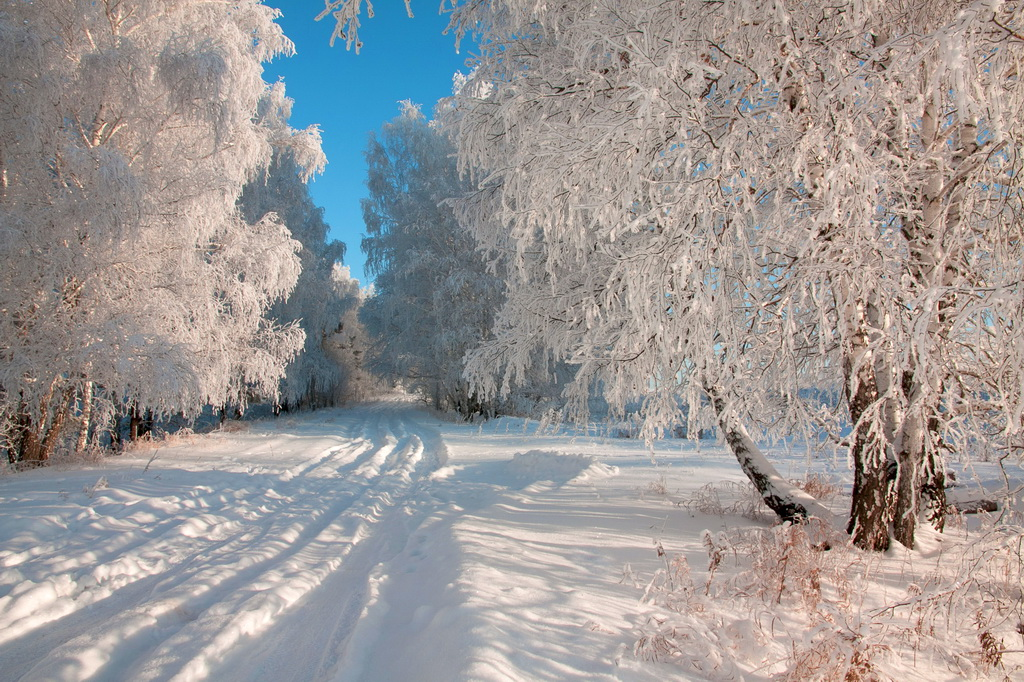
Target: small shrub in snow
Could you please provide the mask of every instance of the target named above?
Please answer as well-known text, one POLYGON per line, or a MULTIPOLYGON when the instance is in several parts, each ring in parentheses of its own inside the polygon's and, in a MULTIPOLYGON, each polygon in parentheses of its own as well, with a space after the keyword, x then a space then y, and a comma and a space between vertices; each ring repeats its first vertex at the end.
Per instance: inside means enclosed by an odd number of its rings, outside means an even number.
POLYGON ((882 643, 869 643, 861 633, 832 627, 815 629, 810 644, 800 649, 794 649, 791 666, 779 679, 785 682, 807 682, 812 680, 854 682, 872 682, 892 679, 878 671, 873 662, 880 656, 889 652, 889 648, 882 643))
POLYGON ((852 589, 847 578, 847 573, 853 563, 845 548, 846 540, 839 536, 826 522, 811 518, 807 523, 778 525, 770 528, 757 528, 733 531, 729 540, 737 553, 749 558, 749 569, 739 573, 723 588, 727 591, 737 591, 757 597, 767 603, 782 604, 784 597, 798 602, 808 614, 815 614, 823 596, 823 581, 832 587, 832 592, 824 597, 845 604, 849 603, 852 589))
POLYGON ((89 498, 93 498, 98 491, 108 488, 109 486, 108 482, 105 476, 101 476, 93 485, 84 486, 83 491, 89 498))
POLYGON ((702 544, 708 552, 709 557, 708 566, 708 577, 705 585, 704 594, 708 595, 716 572, 720 566, 726 552, 729 548, 728 536, 724 533, 719 533, 717 538, 713 538, 711 532, 705 529, 702 533, 702 544))
POLYGON ((765 520, 772 516, 755 489, 747 482, 722 481, 705 485, 693 492, 689 498, 679 504, 692 512, 714 516, 741 516, 753 520, 765 520))
MULTIPOLYGON (((152 451, 158 451, 163 448, 195 443, 196 432, 191 428, 183 427, 173 431, 155 430, 136 440, 124 444, 123 451, 130 454, 145 455, 152 451)), ((242 422, 230 421, 219 427, 220 430, 226 432, 239 431, 243 429, 242 422)), ((104 453, 101 449, 100 456, 102 457, 104 453)))
POLYGON ((650 482, 643 488, 639 491, 642 499, 648 495, 663 497, 667 497, 670 493, 666 477, 662 474, 655 480, 650 482))
POLYGON ((75 468, 100 464, 103 460, 105 456, 109 454, 109 450, 97 445, 89 445, 81 450, 76 450, 66 447, 62 447, 54 451, 51 466, 58 468, 75 468))
POLYGON ((223 433, 236 433, 244 431, 248 429, 248 425, 246 423, 239 420, 225 420, 220 426, 218 430, 223 433))
POLYGON ((842 492, 842 487, 834 480, 817 473, 811 473, 806 476, 803 481, 797 481, 797 486, 818 500, 826 503, 839 496, 842 492))
POLYGON ((663 616, 651 616, 634 648, 634 654, 642 660, 671 662, 690 672, 709 679, 738 679, 739 673, 728 645, 721 637, 726 622, 721 615, 712 609, 706 597, 695 587, 688 562, 680 555, 669 557, 664 555, 665 566, 657 572, 644 592, 644 601, 665 609, 668 613, 663 616))

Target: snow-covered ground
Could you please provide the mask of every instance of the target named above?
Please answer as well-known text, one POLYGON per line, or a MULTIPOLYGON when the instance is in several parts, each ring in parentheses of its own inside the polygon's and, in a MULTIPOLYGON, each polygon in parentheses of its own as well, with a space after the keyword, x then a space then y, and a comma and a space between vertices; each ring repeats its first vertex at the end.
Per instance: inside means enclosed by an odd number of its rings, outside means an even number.
MULTIPOLYGON (((864 649, 879 671, 933 682, 970 676, 1020 676, 1024 635, 1013 641, 1013 596, 997 629, 989 616, 974 630, 956 618, 978 660, 935 651, 934 622, 917 619, 934 630, 914 642, 878 609, 913 610, 918 597, 956 568, 937 570, 946 545, 968 543, 963 526, 944 536, 927 536, 918 551, 855 559, 836 570, 860 569, 859 600, 836 609, 795 607, 817 583, 824 602, 836 597, 825 567, 805 569, 788 579, 791 586, 816 573, 797 599, 781 584, 778 597, 756 601, 752 545, 780 535, 769 524, 730 513, 732 483, 742 480, 736 463, 712 442, 664 441, 653 456, 641 443, 568 429, 538 434, 535 423, 506 418, 479 425, 449 424, 412 403, 394 400, 261 421, 89 464, 0 476, 0 680, 36 680, 561 680, 768 679, 774 672, 814 670, 814 648, 864 649), (982 630, 1003 642, 999 665, 985 664, 982 630), (716 547, 723 557, 714 586, 706 577, 716 547), (871 607, 851 626, 848 613, 871 607)), ((845 476, 845 463, 781 453, 775 459, 785 474, 801 479, 809 468, 836 478, 845 476)), ((816 552, 839 564, 847 554, 816 552)))

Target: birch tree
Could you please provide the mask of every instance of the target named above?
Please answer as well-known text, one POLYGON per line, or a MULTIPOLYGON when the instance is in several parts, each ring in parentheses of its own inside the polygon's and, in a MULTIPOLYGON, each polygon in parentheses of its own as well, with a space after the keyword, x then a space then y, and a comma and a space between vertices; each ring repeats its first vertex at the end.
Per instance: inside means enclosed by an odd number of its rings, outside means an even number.
POLYGON ((375 294, 365 301, 359 315, 375 342, 369 364, 378 374, 399 381, 433 401, 438 409, 452 409, 468 417, 484 408, 462 375, 464 353, 484 338, 500 300, 502 282, 488 271, 469 234, 457 224, 451 206, 444 202, 464 194, 468 186, 458 177, 451 142, 430 124, 416 106, 406 101, 399 116, 382 127, 379 135, 372 135, 367 150, 369 198, 362 202, 367 234, 363 241, 368 270, 375 275, 375 294))
POLYGON ((314 204, 303 178, 304 173, 289 149, 275 152, 274 160, 265 176, 259 177, 247 185, 240 201, 243 214, 251 223, 272 212, 288 229, 293 237, 302 245, 299 254, 302 268, 294 290, 288 298, 274 303, 266 316, 280 325, 297 325, 305 334, 305 345, 288 366, 281 382, 278 400, 284 408, 305 409, 332 405, 343 397, 343 369, 332 358, 324 345, 337 329, 348 310, 358 305, 359 296, 337 283, 336 266, 341 263, 345 252, 345 244, 335 240, 328 240, 328 226, 323 217, 323 209, 314 204))
POLYGON ((311 168, 323 162, 316 131, 295 131, 260 114, 261 103, 274 94, 263 80, 261 63, 293 48, 274 21, 276 11, 250 0, 230 4, 189 0, 171 3, 152 0, 5 2, 0 10, 0 251, 6 267, 0 272, 0 381, 7 448, 11 459, 46 460, 77 404, 85 418, 94 399, 142 410, 194 412, 207 403, 219 404, 252 388, 272 393, 288 361, 302 345, 302 331, 272 324, 262 316, 273 301, 289 293, 298 277, 297 243, 272 215, 250 224, 241 219, 235 204, 243 185, 269 164, 275 145, 300 150, 311 168))
POLYGON ((372 339, 359 319, 360 310, 367 297, 367 291, 361 287, 359 281, 352 278, 348 267, 336 263, 332 275, 332 283, 335 294, 341 300, 352 303, 348 305, 336 327, 327 337, 324 344, 327 353, 339 370, 340 378, 338 395, 340 400, 344 401, 365 399, 379 394, 382 387, 366 366, 372 339))
POLYGON ((460 209, 468 228, 478 215, 496 216, 503 229, 474 231, 483 247, 511 262, 508 300, 498 317, 496 337, 473 354, 469 375, 485 396, 509 390, 533 350, 544 346, 578 367, 573 392, 581 409, 589 392, 601 391, 614 407, 641 398, 649 434, 681 418, 695 426, 714 421, 766 502, 785 520, 825 513, 786 484, 756 450, 755 437, 834 430, 847 423, 854 484, 849 530, 858 546, 883 550, 893 537, 911 547, 922 504, 941 525, 944 455, 992 446, 1019 452, 1021 419, 1021 198, 1020 189, 1022 10, 1020 2, 920 0, 830 2, 576 2, 552 4, 498 0, 456 4, 455 31, 480 31, 481 55, 450 110, 463 171, 474 173, 479 189, 460 209))
POLYGON ((1011 3, 864 2, 835 7, 828 3, 690 3, 683 6, 591 3, 535 13, 513 4, 487 21, 499 26, 458 106, 462 160, 484 170, 482 190, 509 228, 488 246, 514 246, 523 264, 496 342, 478 352, 475 375, 485 386, 495 361, 518 366, 517 347, 532 334, 577 361, 579 390, 600 385, 615 405, 642 394, 649 426, 710 412, 758 490, 784 519, 811 512, 759 458, 746 430, 809 429, 828 417, 805 395, 842 391, 853 428, 850 445, 855 478, 849 530, 859 546, 884 550, 891 535, 911 547, 922 493, 931 493, 941 519, 942 448, 968 448, 979 438, 1010 447, 1019 434, 1019 359, 1011 360, 1020 326, 1018 158, 1021 120, 1019 4, 1011 3), (554 292, 569 300, 538 308, 554 292))

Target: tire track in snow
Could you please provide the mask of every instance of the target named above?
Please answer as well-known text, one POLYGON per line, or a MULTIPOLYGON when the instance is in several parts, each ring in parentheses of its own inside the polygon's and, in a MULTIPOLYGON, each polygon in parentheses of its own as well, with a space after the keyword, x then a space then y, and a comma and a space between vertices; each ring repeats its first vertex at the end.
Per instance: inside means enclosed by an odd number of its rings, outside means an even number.
MULTIPOLYGON (((35 550, 35 559, 55 574, 77 574, 78 592, 71 595, 81 603, 90 603, 91 611, 118 610, 123 608, 123 589, 134 582, 155 576, 159 579, 155 590, 164 590, 193 576, 200 568, 232 562, 232 554, 265 538, 301 530, 280 527, 279 523, 260 526, 260 520, 278 515, 292 501, 290 481, 296 468, 307 476, 317 469, 333 467, 340 476, 357 465, 365 455, 368 443, 358 441, 326 449, 308 460, 312 465, 298 465, 278 476, 262 477, 255 486, 227 491, 204 485, 195 487, 182 495, 143 499, 125 509, 123 518, 101 517, 102 522, 127 526, 123 536, 68 558, 68 548, 84 539, 76 537, 35 550), (163 513, 168 517, 152 526, 140 525, 135 514, 151 515, 163 513), (231 518, 229 511, 248 510, 243 518, 231 518), (108 598, 116 595, 116 604, 103 604, 108 598)), ((63 599, 56 610, 37 609, 26 614, 26 618, 0 630, 0 643, 16 639, 19 631, 64 616, 74 621, 75 612, 70 599, 63 599)), ((90 507, 77 516, 76 521, 97 513, 90 507)), ((30 595, 25 604, 38 603, 38 598, 30 595)), ((46 590, 45 582, 39 589, 46 590)))
POLYGON ((375 431, 382 450, 390 450, 377 485, 367 490, 365 511, 374 513, 363 528, 363 541, 355 545, 338 570, 334 571, 294 609, 283 616, 259 637, 232 654, 212 675, 217 679, 336 680, 340 669, 353 655, 351 639, 365 616, 368 604, 375 599, 380 568, 405 550, 414 532, 444 505, 430 494, 429 474, 447 462, 447 452, 439 436, 420 426, 411 415, 398 413, 390 418, 383 432, 378 421, 367 426, 375 431), (305 668, 295 669, 296 661, 306 661, 305 668))
MULTIPOLYGON (((376 479, 350 511, 350 516, 362 519, 351 547, 340 566, 312 588, 301 603, 254 642, 232 657, 232 662, 213 669, 215 679, 287 679, 306 680, 333 679, 349 638, 363 614, 372 590, 373 573, 378 566, 397 555, 406 545, 412 527, 422 521, 425 513, 413 510, 425 496, 419 493, 426 482, 425 477, 447 459, 441 452, 435 452, 431 464, 424 456, 423 443, 419 436, 407 437, 406 424, 412 423, 409 417, 395 412, 397 406, 379 406, 373 411, 386 413, 367 422, 367 428, 376 434, 374 442, 381 444, 377 453, 386 453, 376 479), (317 662, 316 666, 300 671, 292 669, 276 671, 271 675, 267 669, 259 669, 259 674, 241 672, 238 660, 245 661, 253 672, 252 662, 257 659, 266 665, 278 652, 288 668, 294 668, 296 644, 310 652, 304 660, 317 662), (309 607, 326 607, 328 618, 310 617, 309 607), (281 632, 296 635, 282 643, 281 632), (418 470, 419 476, 414 479, 408 474, 418 470)), ((182 679, 191 679, 195 673, 206 674, 208 660, 200 656, 192 659, 182 679)), ((377 464, 382 458, 376 454, 372 459, 377 464)))
POLYGON ((126 677, 132 679, 203 679, 237 646, 267 630, 293 606, 325 585, 345 602, 323 642, 316 667, 320 676, 332 669, 366 602, 372 568, 401 551, 410 532, 410 501, 426 475, 444 461, 442 453, 426 453, 422 437, 408 430, 404 407, 383 405, 362 410, 345 422, 347 442, 329 447, 251 488, 209 488, 194 496, 193 505, 179 499, 179 510, 201 512, 117 551, 138 555, 162 551, 173 557, 147 574, 135 576, 139 589, 124 584, 96 604, 89 617, 73 612, 61 626, 80 633, 41 654, 25 679, 126 677), (210 542, 213 529, 225 518, 239 527, 227 536, 210 542), (230 512, 241 505, 251 517, 246 519, 230 512))
MULTIPOLYGON (((297 466, 253 489, 235 491, 233 500, 225 500, 225 493, 203 485, 196 486, 179 496, 143 499, 124 507, 121 516, 108 516, 102 519, 103 523, 124 525, 123 536, 102 548, 92 550, 88 558, 89 565, 100 566, 124 556, 162 536, 174 533, 193 522, 187 512, 213 509, 229 503, 240 506, 255 499, 265 504, 267 491, 294 477, 297 468, 304 476, 328 463, 349 446, 344 445, 328 448, 307 467, 297 466), (158 512, 167 516, 153 525, 147 525, 144 520, 133 519, 134 514, 155 517, 158 512)), ((4 566, 16 566, 28 560, 53 564, 66 560, 66 553, 69 543, 66 538, 62 541, 33 546, 18 556, 8 552, 1 561, 4 566)), ((69 526, 77 526, 98 517, 92 505, 69 521, 69 526)), ((61 572, 63 567, 53 566, 54 572, 61 572)), ((345 467, 355 467, 354 462, 345 467)), ((359 444, 364 448, 369 445, 359 444)))
MULTIPOLYGON (((160 532, 130 545, 112 561, 95 567, 85 576, 98 584, 76 596, 82 606, 89 605, 88 613, 73 610, 58 622, 45 626, 45 631, 57 627, 71 639, 50 652, 49 659, 67 659, 65 669, 75 669, 74 659, 89 650, 99 662, 110 655, 90 640, 98 624, 126 640, 147 626, 160 626, 174 619, 167 614, 177 614, 187 619, 194 604, 201 606, 211 584, 223 584, 232 564, 251 565, 253 561, 244 559, 239 563, 236 556, 259 543, 269 547, 267 538, 286 535, 289 531, 301 533, 301 526, 281 527, 288 517, 277 518, 293 499, 288 476, 253 479, 260 482, 253 487, 217 491, 208 486, 200 486, 176 500, 172 510, 165 498, 155 500, 165 505, 164 513, 175 515, 170 525, 160 524, 160 532), (238 518, 230 519, 230 509, 256 500, 260 511, 243 524, 238 518), (161 593, 173 594, 180 584, 192 591, 188 599, 157 599, 161 593), (144 591, 128 589, 137 581, 146 582, 144 591), (232 529, 226 536, 218 539, 218 526, 232 529), (107 592, 106 598, 94 600, 81 597, 107 592), (136 618, 132 610, 144 612, 143 618, 136 618), (148 559, 154 556, 162 557, 155 561, 148 559), (289 494, 282 495, 275 488, 289 494)), ((33 648, 38 635, 32 632, 12 642, 10 648, 33 648)), ((338 456, 341 450, 335 446, 316 458, 321 463, 338 456)), ((8 631, 13 633, 29 629, 34 623, 16 622, 8 631)), ((79 552, 79 563, 90 560, 90 552, 79 552)), ((126 648, 117 640, 105 644, 107 648, 126 648)), ((274 557, 270 553, 263 563, 269 563, 274 557)), ((71 553, 67 547, 57 551, 71 553)))

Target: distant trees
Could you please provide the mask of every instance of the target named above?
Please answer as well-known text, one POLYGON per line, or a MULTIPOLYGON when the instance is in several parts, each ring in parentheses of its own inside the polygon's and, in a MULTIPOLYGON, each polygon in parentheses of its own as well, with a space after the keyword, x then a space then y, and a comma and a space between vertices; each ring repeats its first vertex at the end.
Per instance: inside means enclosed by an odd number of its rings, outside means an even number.
POLYGON ((298 245, 278 218, 265 216, 245 222, 235 205, 243 186, 270 165, 273 148, 287 147, 310 171, 324 163, 316 130, 295 131, 260 107, 284 95, 263 83, 261 62, 293 49, 274 21, 277 12, 252 0, 221 4, 189 0, 169 4, 156 0, 40 0, 6 3, 0 14, 0 260, 0 428, 10 461, 42 461, 49 457, 63 429, 76 420, 83 444, 92 421, 125 409, 138 420, 146 413, 194 412, 204 405, 243 399, 249 391, 273 394, 287 364, 303 346, 303 331, 292 323, 276 324, 264 318, 272 303, 291 292, 299 273, 298 245))
POLYGON ((265 316, 279 326, 296 326, 306 334, 304 346, 286 368, 277 399, 283 407, 303 409, 333 405, 345 398, 346 375, 344 369, 331 355, 326 345, 348 311, 358 307, 361 300, 357 284, 354 288, 338 280, 341 276, 337 269, 345 254, 345 244, 327 240, 328 226, 323 218, 323 210, 314 205, 303 177, 304 171, 290 150, 277 151, 267 172, 246 185, 240 201, 243 217, 253 223, 271 212, 288 228, 293 238, 302 245, 298 254, 302 271, 289 298, 275 302, 265 316))
POLYGON ((336 263, 331 277, 332 292, 337 299, 348 303, 335 327, 326 337, 323 344, 326 353, 333 363, 339 376, 336 392, 338 398, 345 401, 365 399, 381 391, 381 383, 365 366, 371 342, 365 327, 359 320, 360 309, 367 297, 367 292, 361 288, 359 281, 352 278, 347 267, 336 263))
MULTIPOLYGON (((857 546, 880 551, 894 538, 911 547, 922 511, 941 525, 944 457, 949 453, 988 447, 1021 454, 1024 312, 1021 168, 1024 26, 1021 4, 942 0, 754 3, 743 0, 540 4, 513 0, 458 4, 455 28, 482 31, 481 56, 450 111, 462 168, 475 174, 478 188, 458 209, 482 247, 506 255, 508 292, 493 338, 475 352, 469 367, 474 386, 488 397, 509 389, 536 350, 546 348, 578 367, 572 392, 579 407, 597 390, 615 407, 640 398, 649 433, 684 417, 694 426, 714 421, 766 502, 785 520, 823 512, 773 471, 749 435, 838 432, 845 424, 855 479, 849 529, 857 546), (479 215, 494 219, 502 229, 482 228, 479 215)), ((340 2, 339 21, 351 20, 358 3, 340 2)))
POLYGON ((448 200, 464 195, 469 185, 458 176, 452 143, 427 120, 416 106, 406 101, 399 116, 383 126, 379 134, 371 136, 367 149, 369 198, 362 203, 367 235, 363 241, 368 270, 376 275, 374 294, 364 302, 360 316, 373 340, 368 366, 381 376, 403 382, 409 388, 420 392, 439 408, 455 410, 467 417, 485 408, 462 375, 464 353, 485 338, 502 295, 502 281, 488 271, 471 238, 457 223, 448 200))

